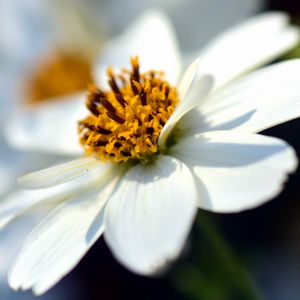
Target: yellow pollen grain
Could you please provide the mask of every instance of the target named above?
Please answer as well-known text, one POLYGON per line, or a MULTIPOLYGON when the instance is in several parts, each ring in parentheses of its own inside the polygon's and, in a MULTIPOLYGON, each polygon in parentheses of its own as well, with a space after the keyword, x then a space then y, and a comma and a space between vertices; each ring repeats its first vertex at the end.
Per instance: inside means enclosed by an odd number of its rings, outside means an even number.
POLYGON ((26 83, 25 90, 27 102, 29 104, 36 104, 49 99, 73 93, 81 90, 86 89, 87 85, 93 82, 91 69, 91 62, 87 57, 81 56, 77 53, 74 53, 56 50, 48 56, 44 57, 33 71, 32 75, 26 83))
POLYGON ((173 112, 179 101, 176 88, 171 86, 164 78, 164 73, 152 70, 141 74, 140 70, 138 57, 132 57, 130 61, 131 63, 131 70, 122 69, 120 74, 115 74, 112 67, 107 68, 108 83, 111 90, 104 91, 94 85, 90 85, 86 103, 90 113, 85 119, 79 121, 78 130, 81 144, 84 148, 87 155, 93 155, 104 161, 125 162, 129 160, 146 160, 159 153, 158 144, 158 139, 163 127, 173 112))

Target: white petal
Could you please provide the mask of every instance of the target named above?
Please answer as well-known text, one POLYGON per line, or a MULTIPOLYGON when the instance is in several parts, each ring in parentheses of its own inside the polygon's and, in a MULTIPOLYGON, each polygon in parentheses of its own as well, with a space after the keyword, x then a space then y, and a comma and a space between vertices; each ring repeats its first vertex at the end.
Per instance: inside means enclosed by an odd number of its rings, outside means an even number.
POLYGON ((282 189, 288 173, 294 171, 297 165, 297 159, 294 150, 283 141, 278 139, 255 134, 234 132, 235 131, 220 131, 201 134, 181 140, 173 149, 172 154, 180 159, 192 169, 194 174, 198 181, 198 188, 201 196, 199 199, 199 207, 216 212, 237 212, 258 206, 277 195, 282 189))
POLYGON ((299 39, 299 33, 297 29, 288 25, 288 15, 278 12, 270 12, 252 18, 238 26, 226 31, 210 43, 200 54, 199 75, 206 74, 212 74, 216 81, 215 89, 235 78, 257 67, 267 63, 278 57, 296 45, 299 39))
POLYGON ((166 72, 166 78, 174 84, 177 83, 178 77, 181 71, 181 64, 176 37, 169 19, 159 10, 152 9, 147 11, 143 14, 121 35, 112 40, 106 45, 101 54, 97 68, 95 71, 95 77, 101 87, 107 87, 106 69, 110 64, 117 70, 129 66, 130 57, 137 55, 139 56, 141 71, 157 70, 166 72))
POLYGON ((188 66, 181 79, 178 85, 178 92, 180 99, 182 99, 184 100, 186 95, 194 81, 196 73, 197 73, 199 62, 199 58, 197 58, 188 66))
POLYGON ((179 161, 168 156, 162 156, 152 164, 148 165, 141 164, 134 167, 122 178, 109 200, 105 215, 105 231, 104 236, 116 258, 132 271, 141 274, 151 274, 157 271, 179 255, 191 227, 196 211, 196 189, 192 175, 188 168, 179 161))
POLYGON ((291 120, 300 116, 300 91, 299 87, 300 69, 300 59, 275 64, 252 73, 214 93, 207 97, 206 102, 194 111, 184 117, 180 125, 183 130, 189 129, 189 134, 214 130, 222 130, 235 129, 246 132, 258 132, 284 122, 291 120))
POLYGON ((103 232, 104 228, 103 224, 103 208, 116 183, 115 179, 108 184, 99 186, 97 196, 94 190, 89 196, 88 194, 74 200, 63 203, 49 214, 31 233, 26 240, 23 247, 17 256, 9 272, 9 283, 12 288, 17 289, 27 289, 32 288, 36 295, 42 294, 54 285, 73 268, 81 259, 103 232))
POLYGON ((87 110, 84 105, 85 93, 79 93, 49 101, 34 107, 21 109, 14 115, 13 115, 5 128, 5 135, 8 142, 11 146, 21 150, 39 151, 49 153, 66 154, 73 155, 82 153, 77 133, 77 127, 78 121, 84 118, 87 114, 87 110))
POLYGON ((33 209, 40 207, 56 204, 66 199, 70 198, 73 194, 72 190, 60 187, 48 188, 50 189, 30 191, 26 190, 18 190, 10 194, 6 198, 1 199, 0 206, 0 228, 2 228, 21 215, 33 209))
POLYGON ((159 141, 158 142, 160 149, 164 149, 167 139, 170 133, 173 129, 178 121, 187 113, 196 107, 201 103, 212 88, 213 84, 213 79, 209 76, 204 76, 194 83, 190 85, 189 89, 186 93, 186 97, 180 103, 166 123, 163 128, 159 137, 159 141))
POLYGON ((102 182, 108 180, 106 179, 116 173, 121 173, 123 169, 116 167, 106 168, 106 172, 101 172, 92 176, 86 176, 81 180, 75 180, 56 186, 44 189, 34 190, 17 190, 1 200, 0 205, 0 229, 12 221, 25 214, 41 208, 50 208, 65 200, 72 198, 79 193, 83 193, 95 188, 102 182))
POLYGON ((104 163, 95 158, 91 157, 85 157, 75 160, 62 164, 48 168, 35 172, 27 174, 19 178, 18 182, 22 187, 32 189, 46 188, 74 180, 74 179, 88 177, 95 174, 104 174, 109 171, 113 166, 109 163, 104 163))
MULTIPOLYGON (((3 290, 5 284, 6 287, 7 276, 7 272, 12 261, 17 252, 20 248, 25 237, 32 229, 42 218, 45 215, 41 213, 37 214, 32 214, 17 221, 6 228, 5 229, 1 229, 0 234, 1 243, 0 252, 0 267, 1 289, 1 295, 2 299, 11 299, 15 300, 14 298, 6 297, 5 298, 6 294, 3 290)), ((6 288, 9 288, 8 284, 6 288)))
MULTIPOLYGON (((2 164, 2 160, 1 158, 0 162, 0 196, 4 195, 9 189, 12 185, 13 179, 13 177, 11 173, 11 170, 8 169, 8 170, 3 166, 1 164, 2 164)), ((1 155, 2 157, 2 152, 1 155)))
POLYGON ((107 164, 102 168, 94 169, 87 176, 86 174, 76 179, 53 187, 35 190, 18 190, 10 194, 0 202, 0 228, 1 228, 23 215, 39 209, 48 209, 61 202, 70 199, 79 194, 85 193, 98 187, 101 182, 106 182, 107 178, 114 175, 118 176, 123 172, 123 168, 107 164))

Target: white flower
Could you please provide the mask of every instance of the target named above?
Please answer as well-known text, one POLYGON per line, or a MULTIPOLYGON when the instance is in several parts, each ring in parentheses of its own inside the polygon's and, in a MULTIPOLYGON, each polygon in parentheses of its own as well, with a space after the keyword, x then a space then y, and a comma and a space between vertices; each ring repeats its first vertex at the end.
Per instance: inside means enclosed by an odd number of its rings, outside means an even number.
MULTIPOLYGON (((33 191, 21 190, 2 201, 0 209, 0 225, 4 226, 26 212, 45 206, 53 208, 48 215, 30 234, 16 258, 9 273, 9 283, 15 289, 32 289, 37 294, 43 294, 73 268, 102 234, 117 260, 136 273, 147 275, 157 272, 180 254, 198 208, 219 212, 237 212, 261 205, 279 193, 289 173, 296 169, 297 159, 292 148, 282 140, 257 134, 261 130, 298 117, 300 113, 300 93, 297 82, 300 74, 300 60, 293 60, 273 65, 238 78, 241 74, 273 59, 294 45, 298 40, 298 32, 287 24, 287 17, 279 12, 259 16, 226 33, 208 46, 182 76, 177 88, 181 101, 162 129, 158 141, 159 152, 149 159, 149 151, 141 158, 137 155, 134 163, 103 162, 97 158, 99 145, 91 143, 87 150, 95 154, 20 177, 19 184, 33 191), (216 88, 211 77, 215 78, 216 88)), ((113 64, 116 58, 128 60, 129 55, 138 53, 143 73, 146 69, 165 70, 167 79, 174 84, 180 71, 179 57, 170 24, 159 12, 153 11, 142 18, 126 34, 111 42, 104 51, 104 57, 113 64)), ((70 143, 68 137, 60 134, 70 121, 63 117, 73 110, 70 105, 65 111, 49 111, 48 117, 55 115, 55 134, 38 132, 33 133, 38 145, 51 147, 61 142, 70 143)), ((88 133, 87 141, 97 141, 89 130, 96 132, 100 128, 87 121, 83 133, 88 133)), ((106 104, 107 115, 114 119, 118 114, 106 104)), ((117 158, 123 158, 118 149, 124 145, 121 139, 121 145, 113 145, 117 158)), ((96 110, 100 110, 97 99, 89 98, 88 103, 96 105, 96 110)), ((137 99, 143 99, 142 93, 146 90, 138 86, 137 99)), ((99 73, 103 74, 103 66, 99 64, 99 73)), ((124 98, 131 106, 131 98, 124 98)), ((96 90, 97 97, 101 97, 101 92, 96 90)), ((43 129, 50 127, 48 121, 43 129)), ((155 125, 152 130, 157 133, 155 125)))
POLYGON ((87 82, 91 82, 91 62, 103 43, 104 33, 97 22, 91 22, 91 15, 85 1, 76 1, 68 0, 64 1, 48 0, 41 1, 37 0, 13 0, 4 2, 2 7, 0 41, 0 103, 2 107, 3 116, 0 120, 1 125, 7 116, 17 110, 25 113, 27 109, 33 108, 29 104, 37 100, 47 101, 54 96, 58 97, 64 94, 70 94, 86 88, 87 82), (68 81, 68 77, 74 80, 72 84, 68 81), (64 77, 63 84, 61 78, 64 77), (48 85, 45 89, 46 81, 48 85))

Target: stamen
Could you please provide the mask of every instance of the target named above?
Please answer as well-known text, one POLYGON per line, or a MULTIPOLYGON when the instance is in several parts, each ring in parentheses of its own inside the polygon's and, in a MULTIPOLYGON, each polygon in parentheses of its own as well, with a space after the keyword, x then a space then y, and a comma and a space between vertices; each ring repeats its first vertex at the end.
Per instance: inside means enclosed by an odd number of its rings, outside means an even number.
POLYGON ((143 106, 147 104, 147 96, 145 92, 144 93, 144 89, 143 88, 141 92, 140 93, 141 104, 143 105, 143 106))
POLYGON ((139 66, 138 57, 136 56, 137 57, 132 57, 130 61, 131 61, 132 68, 133 70, 132 79, 138 82, 140 81, 139 66))
POLYGON ((98 95, 96 94, 90 94, 89 98, 87 99, 86 104, 87 108, 91 111, 93 115, 97 116, 99 115, 98 104, 99 104, 98 99, 98 95))
POLYGON ((92 125, 87 123, 81 123, 80 121, 80 125, 82 125, 94 132, 97 133, 105 135, 108 135, 112 133, 111 131, 103 128, 99 126, 92 125))
POLYGON ((120 117, 112 112, 110 111, 108 111, 107 114, 108 117, 113 120, 120 124, 122 124, 126 121, 120 117))
POLYGON ((89 87, 90 89, 86 103, 87 108, 94 114, 92 115, 98 116, 99 114, 99 106, 101 102, 101 98, 104 98, 105 100, 105 94, 95 86, 94 85, 90 85, 89 87))
POLYGON ((127 103, 123 97, 122 94, 115 94, 115 97, 118 102, 119 102, 124 108, 127 103))
POLYGON ((114 78, 115 77, 113 77, 109 79, 108 82, 111 88, 115 94, 120 94, 120 91, 114 78))
POLYGON ((174 110, 179 100, 177 94, 176 88, 170 86, 168 82, 163 79, 163 72, 151 71, 144 73, 140 73, 138 58, 135 57, 131 59, 132 70, 121 70, 121 74, 114 75, 112 68, 108 68, 107 73, 109 78, 108 82, 110 86, 111 90, 105 92, 94 86, 90 86, 86 104, 92 115, 79 122, 79 127, 80 141, 88 154, 93 154, 103 160, 112 160, 116 162, 125 162, 129 160, 147 160, 152 156, 158 154, 158 138, 164 125, 174 110), (121 79, 117 84, 116 78, 121 79))
POLYGON ((99 110, 98 112, 97 105, 93 102, 91 102, 87 101, 86 103, 87 107, 93 114, 93 115, 98 116, 99 114, 99 110))
POLYGON ((135 94, 133 95, 138 95, 139 93, 138 89, 136 85, 136 82, 133 76, 131 76, 130 80, 131 84, 131 88, 133 93, 135 94))
POLYGON ((92 144, 97 147, 103 146, 106 146, 108 143, 108 141, 96 141, 92 144))
POLYGON ((126 102, 122 95, 122 94, 116 82, 113 72, 112 68, 110 67, 107 72, 110 79, 109 78, 108 82, 111 88, 115 95, 116 100, 124 107, 125 107, 126 102))
POLYGON ((152 134, 154 133, 154 128, 152 127, 150 127, 146 129, 146 133, 151 135, 152 134))
POLYGON ((116 110, 114 106, 107 100, 104 98, 99 99, 101 100, 101 103, 108 111, 109 112, 113 114, 114 114, 116 110))

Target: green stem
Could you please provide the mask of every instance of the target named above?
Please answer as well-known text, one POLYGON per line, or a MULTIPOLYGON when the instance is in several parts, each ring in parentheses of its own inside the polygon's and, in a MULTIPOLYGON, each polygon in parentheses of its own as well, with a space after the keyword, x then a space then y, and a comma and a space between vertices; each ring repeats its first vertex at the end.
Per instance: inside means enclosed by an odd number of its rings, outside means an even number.
POLYGON ((200 228, 206 239, 211 245, 219 261, 228 272, 237 287, 244 296, 244 299, 258 300, 262 300, 263 298, 256 288, 243 267, 237 257, 233 252, 229 245, 225 240, 212 220, 204 213, 200 213, 197 218, 196 223, 198 228, 200 228))

